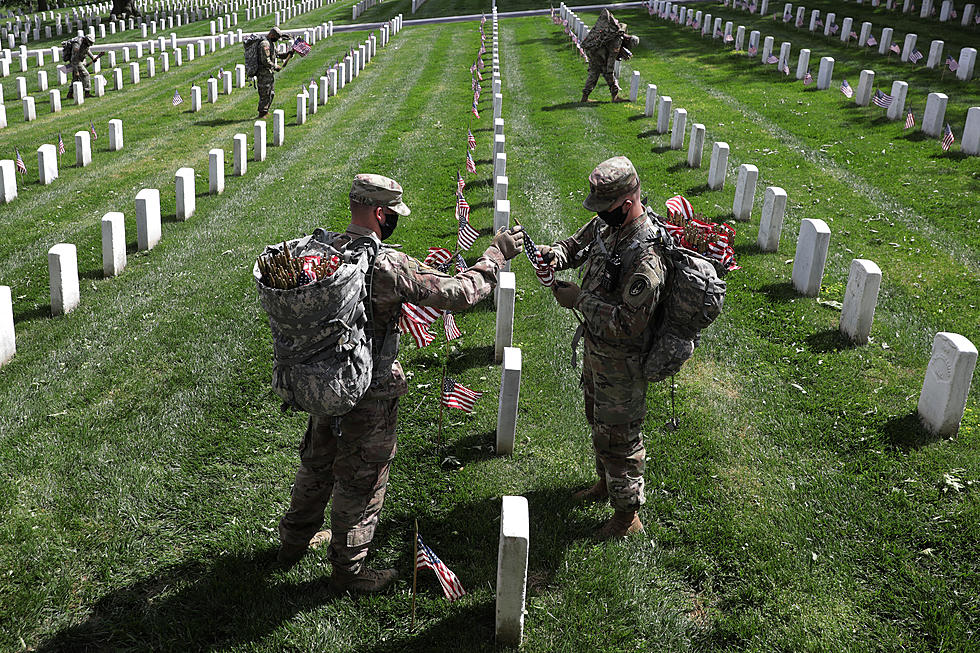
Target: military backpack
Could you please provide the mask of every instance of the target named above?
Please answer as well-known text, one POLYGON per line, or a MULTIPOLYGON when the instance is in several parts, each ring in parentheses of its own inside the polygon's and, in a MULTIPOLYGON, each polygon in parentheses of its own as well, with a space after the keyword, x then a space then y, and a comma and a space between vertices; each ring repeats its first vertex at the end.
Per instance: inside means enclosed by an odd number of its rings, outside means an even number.
POLYGON ((365 394, 372 380, 372 347, 370 290, 372 273, 379 246, 376 240, 365 237, 353 239, 346 235, 317 229, 312 235, 282 244, 267 247, 260 259, 287 249, 291 257, 318 257, 325 260, 336 257, 333 271, 310 283, 289 289, 272 288, 263 281, 262 260, 257 260, 253 270, 261 306, 268 313, 273 340, 272 388, 287 406, 319 416, 338 416, 348 413, 365 394))
POLYGON ((61 45, 62 50, 61 55, 62 61, 66 63, 71 63, 74 45, 79 42, 82 37, 77 36, 62 42, 61 45))
POLYGON ((711 324, 721 312, 726 292, 726 283, 719 276, 726 271, 711 260, 691 250, 676 245, 659 219, 653 223, 655 234, 653 246, 661 256, 667 270, 667 279, 654 315, 652 341, 644 362, 644 373, 648 381, 657 382, 675 374, 692 355, 700 340, 700 332, 711 324))
POLYGON ((251 78, 257 75, 259 67, 259 47, 262 37, 257 35, 249 35, 244 37, 243 43, 245 62, 245 74, 246 78, 251 78))

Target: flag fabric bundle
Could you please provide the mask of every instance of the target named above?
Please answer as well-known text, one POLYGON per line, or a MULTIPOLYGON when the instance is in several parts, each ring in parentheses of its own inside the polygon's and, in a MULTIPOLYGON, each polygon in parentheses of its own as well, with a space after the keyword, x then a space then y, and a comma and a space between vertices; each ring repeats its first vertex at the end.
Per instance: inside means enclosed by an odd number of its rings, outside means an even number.
POLYGON ((555 283, 554 268, 543 260, 543 257, 528 233, 525 230, 523 233, 525 254, 534 269, 539 282, 546 287, 552 287, 555 283))
POLYGON ((890 105, 894 97, 882 92, 880 89, 876 89, 875 93, 872 99, 872 102, 879 107, 887 109, 890 105))
POLYGON ((307 56, 311 50, 311 46, 302 38, 298 38, 292 45, 292 51, 294 51, 302 57, 307 56))
POLYGON ((19 149, 16 149, 15 168, 22 174, 26 174, 27 170, 26 166, 19 152, 19 149))
POLYGON ((176 106, 182 103, 183 101, 177 89, 175 89, 175 92, 172 99, 172 106, 176 106))
POLYGON ((678 195, 667 201, 668 213, 664 226, 677 245, 696 252, 708 258, 716 260, 729 271, 740 269, 735 260, 731 239, 735 236, 735 232, 728 225, 703 222, 694 215, 692 206, 686 198, 678 195))
POLYGON ((62 136, 61 132, 59 132, 58 141, 58 154, 60 155, 66 153, 66 148, 62 136))
POLYGON ((452 378, 447 376, 444 381, 442 391, 442 404, 447 407, 452 408, 457 408, 471 414, 475 406, 476 400, 482 397, 482 392, 474 391, 458 383, 452 378))
POLYGON ((803 84, 805 85, 809 85, 813 80, 810 70, 808 70, 805 75, 803 79, 803 84))
POLYGON ((678 214, 689 220, 694 218, 694 212, 692 204, 687 199, 680 195, 677 195, 664 202, 668 210, 668 216, 672 216, 674 214, 678 214))
POLYGON ((846 79, 841 82, 840 90, 845 97, 849 98, 853 98, 853 89, 849 84, 846 79))
POLYGON ((946 124, 941 142, 941 146, 943 151, 948 151, 955 140, 949 123, 946 124))
POLYGON ((910 106, 905 121, 905 129, 909 129, 915 125, 914 115, 910 106))

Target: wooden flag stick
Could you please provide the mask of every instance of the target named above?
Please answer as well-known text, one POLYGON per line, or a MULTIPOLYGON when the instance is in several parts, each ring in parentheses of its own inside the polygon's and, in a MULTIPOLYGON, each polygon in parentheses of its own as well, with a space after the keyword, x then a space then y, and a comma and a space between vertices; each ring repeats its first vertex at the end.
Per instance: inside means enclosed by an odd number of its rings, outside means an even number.
POLYGON ((410 631, 414 631, 416 599, 417 579, 418 528, 417 517, 415 520, 415 536, 413 542, 413 577, 412 590, 411 613, 410 631))
POLYGON ((446 375, 446 366, 444 362, 442 373, 442 381, 439 388, 439 400, 440 404, 439 421, 439 445, 441 451, 443 442, 443 429, 444 407, 445 409, 443 398, 446 375))

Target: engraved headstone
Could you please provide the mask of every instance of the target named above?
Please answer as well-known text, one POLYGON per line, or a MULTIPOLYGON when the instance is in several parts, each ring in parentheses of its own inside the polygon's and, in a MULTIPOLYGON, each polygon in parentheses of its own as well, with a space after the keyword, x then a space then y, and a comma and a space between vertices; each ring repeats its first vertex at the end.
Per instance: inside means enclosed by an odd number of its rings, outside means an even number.
POLYGON ((917 407, 917 413, 924 427, 931 432, 943 436, 954 436, 958 431, 963 415, 978 356, 977 348, 970 340, 959 334, 947 332, 938 332, 934 338, 931 358, 927 368, 917 407))
POLYGON ((823 220, 817 219, 802 219, 793 265, 792 278, 793 287, 801 294, 811 297, 816 297, 819 293, 828 252, 831 233, 829 228, 823 220))
POLYGON ((110 212, 105 214, 101 220, 102 253, 103 271, 105 277, 114 277, 122 273, 127 263, 124 214, 120 212, 110 212))
POLYGON ((841 333, 854 342, 862 345, 868 342, 872 326, 882 275, 879 266, 870 260, 862 259, 854 259, 851 263, 842 309, 839 329, 841 333))
POLYGON ((51 247, 48 253, 49 281, 51 312, 54 316, 65 315, 78 306, 80 299, 77 257, 77 250, 75 244, 61 243, 51 247))

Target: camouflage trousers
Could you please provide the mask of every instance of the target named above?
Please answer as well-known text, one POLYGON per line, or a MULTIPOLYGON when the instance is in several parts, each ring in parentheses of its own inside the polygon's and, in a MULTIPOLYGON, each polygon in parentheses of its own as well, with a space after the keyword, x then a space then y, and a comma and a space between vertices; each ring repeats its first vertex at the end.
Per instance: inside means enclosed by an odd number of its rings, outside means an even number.
POLYGON ((595 50, 589 50, 587 53, 589 62, 588 67, 588 73, 583 92, 583 96, 588 96, 594 89, 600 76, 604 77, 609 87, 612 96, 617 95, 620 89, 614 73, 616 58, 609 52, 608 48, 602 48, 595 50))
MULTIPOLYGON (((82 83, 84 92, 91 93, 91 83, 90 74, 84 64, 75 64, 71 66, 72 72, 72 83, 78 81, 82 83)), ((73 86, 69 89, 68 96, 72 96, 74 87, 73 86)))
POLYGON ((259 74, 256 79, 259 98, 258 103, 258 113, 263 114, 268 113, 271 107, 275 95, 274 88, 275 79, 273 75, 269 75, 259 74))
POLYGON ((591 427, 597 474, 606 480, 611 504, 616 510, 637 510, 645 502, 643 477, 646 456, 641 429, 646 410, 647 383, 642 371, 642 364, 639 358, 615 358, 598 353, 586 343, 582 378, 586 417, 591 427))
POLYGON ((323 524, 326 506, 331 500, 330 521, 332 539, 328 552, 329 562, 357 573, 368 553, 384 502, 390 466, 396 452, 397 398, 364 400, 340 420, 336 431, 337 418, 311 416, 300 450, 301 463, 295 477, 289 509, 279 522, 280 539, 287 544, 306 545, 323 524))

